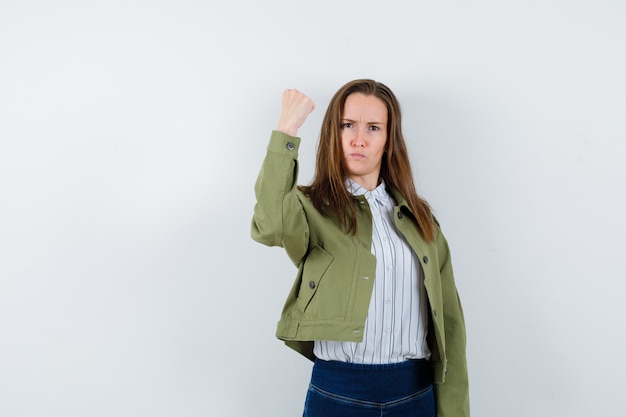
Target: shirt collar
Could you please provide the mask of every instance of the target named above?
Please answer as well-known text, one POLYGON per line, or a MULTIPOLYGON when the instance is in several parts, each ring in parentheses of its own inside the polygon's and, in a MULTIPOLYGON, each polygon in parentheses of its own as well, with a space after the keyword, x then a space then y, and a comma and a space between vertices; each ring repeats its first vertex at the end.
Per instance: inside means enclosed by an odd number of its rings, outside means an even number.
POLYGON ((348 178, 345 181, 347 190, 352 194, 356 196, 363 195, 370 202, 373 198, 383 204, 390 200, 390 195, 388 194, 384 180, 381 180, 381 182, 374 190, 370 191, 361 186, 352 180, 348 178))

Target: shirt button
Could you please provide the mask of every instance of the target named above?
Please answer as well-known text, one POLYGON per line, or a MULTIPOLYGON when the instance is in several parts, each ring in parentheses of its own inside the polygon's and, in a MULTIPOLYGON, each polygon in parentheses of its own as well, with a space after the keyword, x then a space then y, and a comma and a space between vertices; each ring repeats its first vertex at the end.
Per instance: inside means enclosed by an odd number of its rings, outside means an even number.
POLYGON ((389 305, 391 302, 391 300, 387 300, 386 299, 385 304, 389 305))
POLYGON ((310 281, 309 283, 309 287, 312 289, 316 288, 315 287, 315 283, 314 281, 310 281))
POLYGON ((430 262, 429 261, 429 258, 426 256, 423 257, 423 262, 426 263, 430 262))
POLYGON ((293 151, 295 148, 295 144, 291 142, 289 142, 286 144, 286 148, 290 151, 293 151))

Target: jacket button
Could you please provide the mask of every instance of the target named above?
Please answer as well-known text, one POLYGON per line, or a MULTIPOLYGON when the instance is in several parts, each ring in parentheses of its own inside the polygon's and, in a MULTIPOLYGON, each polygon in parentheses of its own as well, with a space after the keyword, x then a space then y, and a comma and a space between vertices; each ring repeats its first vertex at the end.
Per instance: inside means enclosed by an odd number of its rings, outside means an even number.
POLYGON ((289 151, 293 151, 295 148, 295 147, 294 143, 290 142, 289 141, 286 145, 286 147, 289 151))
POLYGON ((316 288, 315 287, 315 282, 313 281, 309 281, 309 287, 312 289, 316 288))
POLYGON ((429 258, 426 256, 423 257, 423 262, 426 263, 430 262, 429 261, 429 258))
POLYGON ((402 212, 398 212, 398 218, 401 219, 403 218, 403 216, 402 212))
POLYGON ((433 316, 436 317, 437 315, 436 309, 434 309, 433 312, 433 316))

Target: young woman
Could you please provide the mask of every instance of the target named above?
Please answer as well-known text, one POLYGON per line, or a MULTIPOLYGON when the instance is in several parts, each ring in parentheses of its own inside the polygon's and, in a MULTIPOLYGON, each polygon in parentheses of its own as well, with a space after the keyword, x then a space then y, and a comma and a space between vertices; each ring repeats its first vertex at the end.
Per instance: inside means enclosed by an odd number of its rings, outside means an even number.
POLYGON ((255 186, 256 200, 251 237, 264 244, 283 247, 299 271, 285 304, 276 334, 289 346, 314 362, 304 413, 305 417, 368 416, 407 417, 469 417, 469 402, 463 313, 455 285, 448 245, 427 203, 417 195, 402 130, 399 103, 390 89, 383 84, 372 80, 355 80, 344 85, 332 98, 324 118, 319 141, 314 179, 309 186, 297 187, 299 137, 296 133, 315 106, 309 98, 296 90, 286 90, 283 95, 282 110, 276 130, 272 133, 263 165, 255 186))

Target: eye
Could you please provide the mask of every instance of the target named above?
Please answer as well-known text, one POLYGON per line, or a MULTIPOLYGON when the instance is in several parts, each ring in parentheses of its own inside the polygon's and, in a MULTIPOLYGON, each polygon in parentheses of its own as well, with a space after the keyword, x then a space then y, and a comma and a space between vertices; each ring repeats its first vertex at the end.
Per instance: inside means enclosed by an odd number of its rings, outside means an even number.
POLYGON ((341 126, 343 128, 350 128, 354 125, 353 124, 349 122, 344 122, 346 123, 342 123, 341 126))
POLYGON ((369 130, 375 131, 379 131, 380 129, 380 127, 373 125, 372 124, 369 128, 371 129, 369 130))

